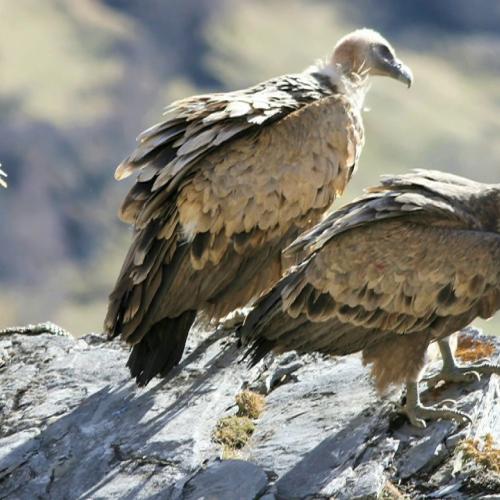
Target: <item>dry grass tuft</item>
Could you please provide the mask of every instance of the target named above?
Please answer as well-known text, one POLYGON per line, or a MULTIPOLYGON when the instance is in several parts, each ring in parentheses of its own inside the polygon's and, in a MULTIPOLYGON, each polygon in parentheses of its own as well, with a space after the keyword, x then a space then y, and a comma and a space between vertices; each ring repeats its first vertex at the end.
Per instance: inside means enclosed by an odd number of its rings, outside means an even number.
POLYGON ((245 390, 240 393, 236 396, 236 403, 238 407, 238 411, 237 415, 241 417, 248 417, 252 419, 257 419, 261 414, 264 408, 265 403, 265 399, 262 395, 255 392, 249 390, 245 390))
POLYGON ((499 473, 500 473, 500 449, 495 448, 494 438, 491 434, 487 434, 482 444, 478 439, 474 440, 470 438, 464 441, 461 445, 461 450, 466 462, 474 461, 475 462, 486 469, 499 473))
POLYGON ((461 360, 465 362, 473 362, 483 358, 490 358, 495 352, 495 347, 492 342, 478 340, 466 335, 459 336, 456 354, 456 356, 461 360))
POLYGON ((223 446, 222 459, 232 459, 238 457, 238 453, 246 444, 252 435, 255 429, 255 424, 253 420, 258 418, 263 411, 265 400, 263 396, 252 391, 246 390, 239 393, 236 397, 236 403, 238 407, 238 411, 237 415, 223 417, 218 422, 213 435, 213 440, 223 446))
POLYGON ((213 436, 215 441, 223 445, 224 447, 224 454, 226 457, 229 452, 240 449, 244 447, 255 430, 255 424, 250 418, 237 416, 228 416, 219 420, 213 436))

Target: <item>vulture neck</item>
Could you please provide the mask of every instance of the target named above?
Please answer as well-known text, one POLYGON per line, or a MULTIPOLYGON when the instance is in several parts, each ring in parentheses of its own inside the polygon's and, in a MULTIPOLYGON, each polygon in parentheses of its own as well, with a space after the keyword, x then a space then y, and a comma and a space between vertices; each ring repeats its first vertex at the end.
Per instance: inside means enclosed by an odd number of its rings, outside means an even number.
POLYGON ((339 64, 333 65, 328 61, 320 61, 311 69, 315 72, 319 73, 329 78, 332 86, 336 88, 338 92, 348 96, 357 110, 361 112, 363 108, 365 96, 370 86, 368 76, 366 72, 359 74, 353 71, 344 71, 344 67, 339 64))

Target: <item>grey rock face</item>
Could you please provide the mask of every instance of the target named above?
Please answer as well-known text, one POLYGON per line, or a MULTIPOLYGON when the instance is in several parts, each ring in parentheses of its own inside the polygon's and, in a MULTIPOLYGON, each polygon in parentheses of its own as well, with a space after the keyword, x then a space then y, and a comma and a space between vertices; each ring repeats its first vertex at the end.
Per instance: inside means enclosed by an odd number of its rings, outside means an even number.
POLYGON ((158 381, 139 391, 129 379, 125 364, 129 352, 119 344, 106 342, 93 334, 77 341, 63 332, 56 335, 43 331, 15 333, 15 329, 0 337, 0 498, 19 499, 135 498, 187 499, 316 498, 361 499, 378 498, 389 480, 414 498, 444 498, 452 491, 453 498, 470 498, 471 494, 495 495, 500 478, 466 461, 455 445, 467 436, 480 437, 490 433, 500 441, 500 393, 497 377, 485 378, 472 386, 452 387, 427 397, 458 398, 458 408, 473 415, 474 424, 463 430, 448 422, 431 423, 426 430, 413 429, 393 412, 401 394, 395 393, 381 400, 372 389, 368 373, 357 356, 333 359, 287 355, 250 370, 239 361, 234 340, 221 331, 209 336, 201 330, 193 338, 180 368, 168 379, 158 381), (220 460, 222 448, 211 439, 219 418, 236 413, 235 396, 245 387, 255 387, 267 394, 265 410, 255 422, 255 432, 236 460, 220 460))
POLYGON ((183 498, 186 500, 232 500, 236 499, 245 500, 253 500, 266 489, 268 482, 267 477, 261 468, 249 462, 241 460, 228 460, 222 462, 216 463, 196 475, 186 483, 183 489, 183 498))

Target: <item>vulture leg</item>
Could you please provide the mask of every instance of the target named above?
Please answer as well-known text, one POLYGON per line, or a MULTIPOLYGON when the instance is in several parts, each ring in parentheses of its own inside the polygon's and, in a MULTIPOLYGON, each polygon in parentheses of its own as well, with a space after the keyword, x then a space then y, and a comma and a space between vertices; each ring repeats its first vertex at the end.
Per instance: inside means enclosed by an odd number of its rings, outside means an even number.
POLYGON ((438 345, 443 359, 443 366, 441 371, 436 375, 425 380, 429 387, 433 387, 441 381, 457 383, 469 383, 478 381, 481 374, 486 375, 496 374, 500 376, 500 365, 496 365, 488 363, 482 363, 474 365, 462 366, 457 365, 449 341, 449 337, 438 341, 438 345))
POLYGON ((400 412, 406 415, 412 425, 421 428, 425 428, 426 424, 425 420, 437 420, 441 419, 458 421, 460 423, 471 422, 470 416, 462 412, 445 408, 438 408, 435 406, 426 407, 421 404, 418 389, 418 381, 406 382, 406 403, 400 410, 400 412))

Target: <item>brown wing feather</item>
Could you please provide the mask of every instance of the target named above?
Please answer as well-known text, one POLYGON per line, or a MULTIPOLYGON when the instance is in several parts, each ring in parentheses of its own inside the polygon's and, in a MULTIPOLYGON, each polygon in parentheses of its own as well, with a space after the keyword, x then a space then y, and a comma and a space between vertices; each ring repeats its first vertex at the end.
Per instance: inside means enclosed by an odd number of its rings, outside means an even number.
MULTIPOLYGON (((352 329, 363 328, 366 334, 365 343, 370 343, 375 332, 388 332, 405 334, 429 329, 436 338, 450 333, 448 317, 468 317, 469 311, 474 310, 476 315, 490 315, 496 304, 499 282, 500 236, 496 234, 450 229, 396 221, 376 223, 344 234, 332 240, 310 259, 307 264, 282 292, 283 309, 292 317, 305 316, 311 321, 334 322, 330 327, 339 327, 338 323, 351 325, 352 329), (330 299, 324 299, 325 293, 330 299)), ((334 334, 331 344, 319 349, 340 354, 334 334)), ((268 336, 278 341, 271 331, 268 336)), ((309 349, 316 350, 309 342, 309 349)), ((301 334, 307 338, 307 331, 301 334)))
POLYGON ((271 350, 281 352, 289 350, 344 355, 363 350, 365 362, 374 363, 373 372, 380 391, 392 383, 400 383, 418 373, 422 363, 413 363, 414 358, 420 360, 416 353, 425 348, 430 340, 442 338, 466 326, 476 317, 488 318, 500 308, 500 235, 395 222, 381 222, 344 234, 327 244, 305 265, 282 280, 280 288, 273 290, 274 304, 270 312, 261 312, 268 295, 262 298, 249 316, 243 329, 243 336, 254 341, 254 362, 271 350), (388 363, 388 357, 391 352, 399 357, 388 363), (410 338, 398 340, 401 336, 410 338))
MULTIPOLYGON (((465 188, 457 198, 427 189, 405 197, 399 186, 388 192, 374 192, 334 214, 307 234, 295 248, 309 248, 310 256, 257 303, 242 330, 242 336, 254 341, 259 358, 271 349, 279 351, 295 349, 301 352, 318 351, 333 354, 345 354, 364 349, 368 362, 377 359, 378 345, 384 344, 388 353, 390 340, 402 334, 418 333, 414 349, 424 349, 429 340, 444 337, 465 326, 476 317, 490 317, 500 306, 500 235, 486 229, 490 219, 483 206, 491 208, 498 199, 488 185, 479 190, 465 188)), ((395 366, 393 370, 378 370, 381 387, 408 374, 395 366)))
POLYGON ((323 213, 337 195, 343 192, 351 174, 352 167, 362 147, 362 131, 357 114, 351 107, 348 100, 339 96, 333 96, 318 101, 291 114, 271 127, 267 127, 251 137, 241 137, 200 161, 193 179, 180 191, 177 200, 180 222, 188 238, 193 234, 208 232, 216 234, 223 229, 226 236, 254 231, 257 239, 258 232, 269 234, 273 237, 286 231, 290 225, 302 220, 304 225, 310 226, 309 218, 312 212, 323 213))
POLYGON ((493 288, 498 286, 498 271, 500 236, 492 233, 452 229, 398 221, 390 221, 377 223, 348 232, 330 241, 311 261, 305 272, 305 280, 317 290, 330 294, 337 304, 334 315, 344 322, 351 322, 365 327, 401 333, 407 333, 427 328, 436 329, 433 323, 437 317, 455 316, 465 313, 493 288), (378 310, 383 311, 383 315, 369 314, 378 310))
MULTIPOLYGON (((138 170, 138 180, 125 199, 121 211, 122 220, 134 224, 137 232, 111 297, 104 328, 112 335, 118 334, 126 318, 132 332, 138 324, 147 329, 148 322, 143 322, 143 317, 148 314, 144 308, 160 290, 164 265, 168 265, 175 254, 179 243, 190 245, 189 257, 193 270, 199 270, 210 264, 218 264, 231 246, 240 254, 283 236, 291 227, 276 227, 274 214, 279 211, 281 192, 277 182, 270 182, 271 190, 266 192, 266 200, 261 199, 256 185, 251 182, 254 198, 243 190, 234 193, 234 178, 239 177, 238 162, 242 157, 246 169, 255 150, 254 140, 270 124, 292 112, 315 101, 332 95, 336 90, 318 76, 304 74, 281 77, 243 91, 192 97, 173 104, 169 109, 165 121, 142 133, 139 139, 139 147, 118 167, 116 175, 119 180, 138 170), (243 220, 231 214, 247 207, 243 220), (252 206, 262 207, 267 202, 265 212, 252 210, 252 206), (139 292, 134 288, 148 286, 148 292, 139 292), (243 133, 236 145, 231 144, 243 133)), ((314 207, 319 213, 330 198, 323 193, 318 194, 314 207)), ((262 141, 258 146, 270 151, 272 134, 262 141)), ((297 225, 305 224, 296 213, 297 225)), ((202 303, 207 297, 200 296, 198 302, 202 303)), ((124 336, 130 338, 132 334, 125 332, 124 336)), ((283 241, 283 245, 290 241, 291 237, 283 241)))

